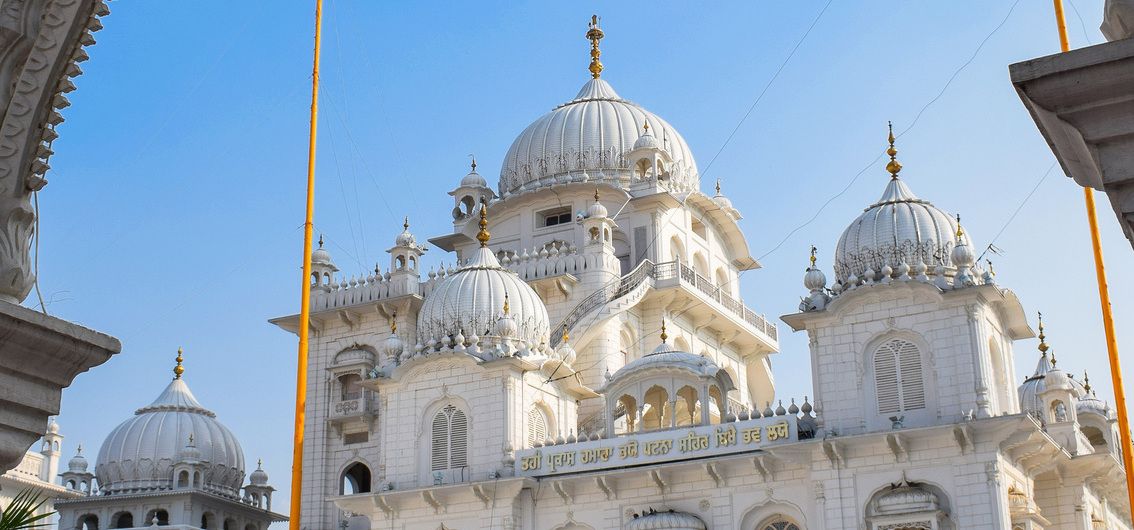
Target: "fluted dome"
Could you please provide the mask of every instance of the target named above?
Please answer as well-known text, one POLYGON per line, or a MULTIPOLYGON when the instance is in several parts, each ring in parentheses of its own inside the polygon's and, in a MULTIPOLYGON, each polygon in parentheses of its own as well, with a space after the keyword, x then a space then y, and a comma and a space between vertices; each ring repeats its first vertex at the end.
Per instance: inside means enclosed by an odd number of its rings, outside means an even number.
POLYGON ((323 239, 321 235, 318 244, 318 248, 312 251, 311 260, 312 265, 323 265, 331 267, 335 267, 332 258, 328 251, 323 248, 323 239))
POLYGON ((268 485, 269 477, 262 467, 262 462, 257 462, 258 467, 249 476, 249 482, 253 485, 259 486, 268 485))
POLYGON ((103 443, 97 459, 96 474, 103 494, 119 494, 171 489, 174 485, 173 466, 185 457, 184 452, 192 434, 192 444, 198 453, 197 457, 206 468, 202 487, 206 490, 236 499, 244 477, 244 456, 239 442, 229 429, 217 420, 213 412, 203 407, 196 399, 183 379, 178 378, 173 380, 151 404, 136 411, 134 416, 122 423, 111 432, 103 443))
POLYGON ((475 162, 473 168, 466 176, 462 178, 460 186, 465 187, 475 187, 482 188, 487 187, 487 182, 485 178, 475 171, 475 162))
POLYGON ((670 510, 666 511, 658 511, 650 510, 640 515, 636 515, 624 526, 628 530, 703 530, 707 528, 704 522, 696 516, 688 513, 670 510))
POLYGON ((643 126, 648 122, 650 135, 670 156, 672 164, 667 170, 673 183, 683 188, 695 189, 699 180, 696 165, 687 143, 669 123, 634 103, 621 98, 604 79, 590 79, 573 99, 557 107, 531 124, 514 140, 503 162, 498 188, 501 195, 505 196, 564 182, 582 181, 585 173, 588 181, 601 180, 628 187, 632 180, 631 162, 625 155, 631 151, 642 136, 643 126))
POLYGON ((539 344, 547 339, 549 332, 549 319, 546 307, 535 291, 516 274, 502 267, 496 257, 489 248, 482 246, 473 251, 472 256, 453 273, 439 282, 425 298, 418 316, 418 336, 420 344, 445 343, 461 332, 466 338, 474 334, 482 337, 495 335, 498 322, 504 314, 505 296, 508 297, 509 315, 517 327, 511 338, 539 344))
MULTIPOLYGON (((837 245, 835 259, 836 278, 844 283, 852 275, 862 278, 867 270, 878 272, 887 266, 896 271, 904 262, 908 267, 922 262, 931 270, 940 263, 949 270, 953 265, 949 256, 956 240, 957 224, 955 219, 926 200, 918 198, 900 178, 891 178, 880 199, 869 207, 843 231, 837 245)), ((971 239, 966 234, 961 238, 973 249, 971 239)))
POLYGON ((82 446, 79 445, 75 456, 70 459, 68 463, 68 471, 74 473, 86 473, 88 469, 88 461, 82 454, 82 446))

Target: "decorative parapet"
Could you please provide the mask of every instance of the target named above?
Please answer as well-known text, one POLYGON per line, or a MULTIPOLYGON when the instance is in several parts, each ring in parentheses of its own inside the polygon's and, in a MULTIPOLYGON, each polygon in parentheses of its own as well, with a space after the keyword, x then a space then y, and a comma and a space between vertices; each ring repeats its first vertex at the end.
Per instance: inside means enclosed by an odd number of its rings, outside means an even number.
POLYGON ((64 120, 58 110, 70 105, 65 95, 76 88, 71 78, 82 74, 78 64, 88 59, 84 47, 95 43, 92 33, 102 28, 99 18, 110 12, 103 0, 34 0, 25 2, 5 2, 0 13, 0 66, 0 103, 3 107, 3 121, 0 125, 0 301, 19 303, 25 299, 35 281, 30 255, 36 212, 32 204, 32 194, 45 187, 52 142, 59 136, 53 129, 64 120))

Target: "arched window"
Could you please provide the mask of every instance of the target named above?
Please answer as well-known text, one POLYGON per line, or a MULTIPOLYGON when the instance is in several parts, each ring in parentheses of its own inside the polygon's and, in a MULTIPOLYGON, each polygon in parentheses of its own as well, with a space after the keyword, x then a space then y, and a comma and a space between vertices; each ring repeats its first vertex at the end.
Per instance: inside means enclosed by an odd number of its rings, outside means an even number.
POLYGON ((222 530, 238 530, 238 523, 232 518, 226 518, 223 523, 222 530))
POLYGON ((158 526, 167 526, 169 523, 169 515, 167 511, 163 509, 155 509, 149 511, 143 524, 151 524, 156 518, 158 526))
POLYGON ((133 514, 129 512, 118 512, 112 516, 110 528, 114 529, 127 528, 134 528, 133 514))
POLYGON ((344 471, 341 478, 340 490, 340 494, 345 495, 368 493, 371 491, 371 472, 367 466, 359 462, 355 462, 344 471))
POLYGON ((436 413, 432 421, 431 442, 431 462, 430 469, 434 471, 463 468, 467 466, 468 425, 466 413, 450 404, 436 413))
POLYGON ((873 357, 873 364, 876 387, 876 394, 879 413, 884 414, 923 409, 926 407, 926 401, 921 354, 917 346, 908 341, 900 339, 892 339, 877 347, 873 357))
POLYGON ((177 485, 178 488, 185 488, 189 487, 189 472, 185 470, 181 470, 178 476, 177 485))
POLYGON ((205 530, 211 529, 216 530, 216 519, 215 515, 211 512, 204 512, 201 517, 201 528, 205 530))
POLYGON ((1093 447, 1107 446, 1107 441, 1101 429, 1093 426, 1085 426, 1080 429, 1093 447))
POLYGON ((99 526, 98 517, 93 514, 85 514, 78 519, 77 528, 81 530, 98 530, 99 526))
POLYGON ((528 447, 534 447, 536 443, 541 443, 549 437, 549 426, 545 413, 537 406, 533 406, 528 412, 527 418, 528 422, 528 447))
POLYGON ((362 379, 360 375, 355 373, 340 375, 339 380, 341 388, 341 398, 343 401, 359 399, 362 394, 362 389, 360 385, 362 379))
POLYGON ((757 530, 801 530, 801 528, 798 524, 791 520, 777 514, 759 525, 757 530))

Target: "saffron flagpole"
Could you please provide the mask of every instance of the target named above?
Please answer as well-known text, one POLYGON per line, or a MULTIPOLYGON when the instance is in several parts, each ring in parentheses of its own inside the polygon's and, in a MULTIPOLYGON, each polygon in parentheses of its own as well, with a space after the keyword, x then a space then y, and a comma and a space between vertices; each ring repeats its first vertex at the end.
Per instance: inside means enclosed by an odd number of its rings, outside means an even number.
POLYGON ((312 93, 310 113, 309 145, 306 190, 306 207, 302 261, 301 304, 298 331, 299 338, 296 383, 296 392, 291 491, 289 518, 289 530, 300 530, 303 466, 304 433, 309 342, 311 274, 311 258, 313 231, 314 193, 319 76, 322 0, 316 0, 314 46, 312 76, 312 93))
MULTIPOLYGON (((1134 445, 1132 441, 1116 337, 1103 257, 1094 198, 1094 190, 1088 186, 1083 189, 1096 272, 1103 323, 1107 347, 1121 443, 1122 447, 1121 456, 1124 468, 1129 506, 1134 509, 1134 445)), ((1063 8, 1062 0, 1053 0, 1062 53, 1070 50, 1063 8)))

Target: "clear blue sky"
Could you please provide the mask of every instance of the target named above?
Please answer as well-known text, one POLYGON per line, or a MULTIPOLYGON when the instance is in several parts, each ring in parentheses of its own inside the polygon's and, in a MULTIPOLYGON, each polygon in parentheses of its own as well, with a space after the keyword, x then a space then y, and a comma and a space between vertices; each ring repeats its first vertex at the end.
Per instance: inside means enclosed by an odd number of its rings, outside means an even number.
MULTIPOLYGON (((683 133, 698 159, 705 191, 717 177, 740 210, 754 256, 763 256, 839 191, 884 148, 886 120, 904 131, 1007 14, 1012 2, 834 2, 711 168, 709 162, 819 11, 824 2, 737 2, 704 7, 665 2, 413 4, 409 7, 338 0, 326 2, 316 222, 341 268, 352 274, 388 265, 386 250, 408 214, 420 239, 449 231, 450 190, 467 171, 468 153, 476 153, 482 173, 493 183, 505 150, 526 124, 573 95, 587 78, 586 22, 594 9, 603 16, 605 77, 624 95, 665 118, 683 133)), ((111 428, 155 397, 168 380, 177 346, 185 346, 188 381, 199 398, 239 435, 250 463, 262 457, 280 496, 275 507, 287 509, 296 338, 266 323, 268 318, 297 311, 313 12, 309 3, 115 1, 60 128, 49 185, 42 194, 41 285, 51 313, 120 337, 124 351, 65 390, 61 419, 68 458, 80 441, 92 456, 111 428)), ((1008 80, 1007 64, 1059 51, 1050 2, 1021 1, 1007 21, 898 144, 906 181, 918 195, 962 216, 979 246, 988 243, 1054 160, 1008 80)), ((995 259, 999 283, 1017 292, 1030 314, 1043 309, 1062 368, 1090 370, 1100 397, 1112 400, 1081 191, 1056 168, 995 243, 1006 252, 995 259)), ((741 281, 746 303, 771 317, 796 311, 808 246, 814 242, 828 271, 837 236, 879 194, 888 178, 880 162, 741 281)), ((1102 197, 1100 215, 1121 346, 1134 352, 1134 255, 1102 197)), ((781 352, 773 360, 783 398, 811 395, 807 339, 782 325, 781 352)), ((1073 46, 1099 43, 1102 0, 1075 0, 1067 5, 1073 46)), ((1035 341, 1015 344, 1019 379, 1036 366, 1035 341)), ((453 259, 433 251, 425 264, 453 259)))

